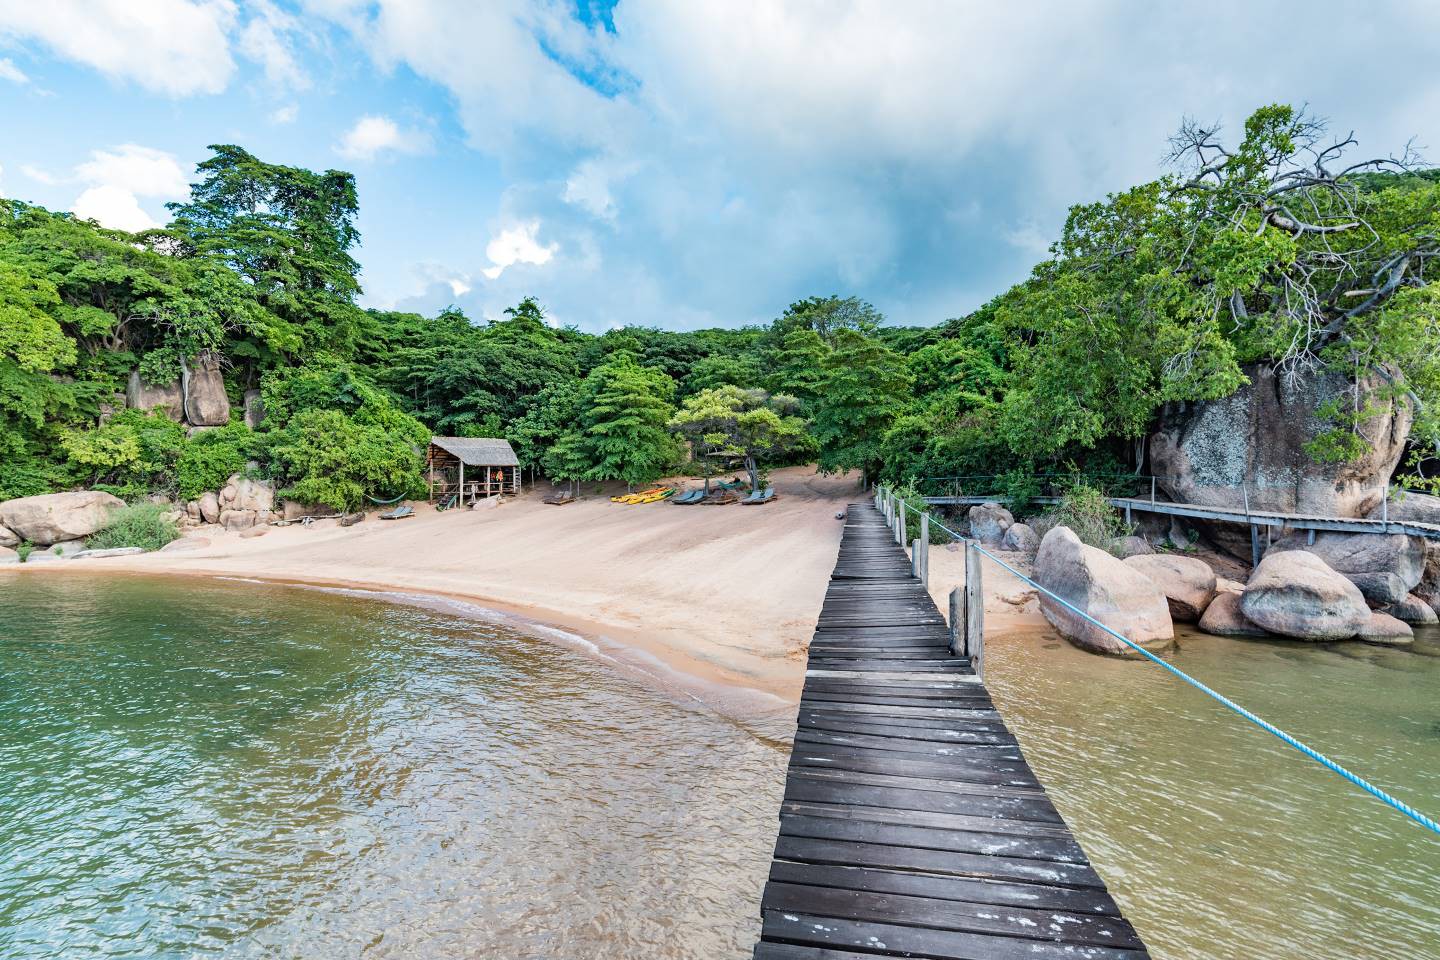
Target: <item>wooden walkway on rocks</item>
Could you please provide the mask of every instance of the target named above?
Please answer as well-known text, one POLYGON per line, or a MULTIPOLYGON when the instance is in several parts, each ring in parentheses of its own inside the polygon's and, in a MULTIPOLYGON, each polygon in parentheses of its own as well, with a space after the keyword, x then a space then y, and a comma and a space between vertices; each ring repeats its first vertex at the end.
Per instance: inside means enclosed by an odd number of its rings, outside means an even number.
POLYGON ((919 957, 940 960, 1131 960, 1149 955, 1040 785, 967 658, 951 656, 949 628, 873 503, 851 505, 838 557, 812 642, 772 864, 762 900, 762 935, 752 955, 758 960, 859 960, 876 957, 919 957))

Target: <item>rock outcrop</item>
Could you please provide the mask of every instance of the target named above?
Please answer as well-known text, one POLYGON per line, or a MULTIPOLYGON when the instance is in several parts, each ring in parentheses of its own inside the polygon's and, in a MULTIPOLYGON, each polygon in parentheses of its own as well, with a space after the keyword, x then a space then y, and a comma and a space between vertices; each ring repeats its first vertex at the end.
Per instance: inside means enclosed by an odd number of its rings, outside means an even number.
POLYGON ((99 491, 76 491, 26 497, 0 503, 0 523, 21 539, 40 545, 48 545, 81 539, 97 532, 106 522, 111 511, 124 505, 118 497, 99 491))
POLYGON ((1007 550, 1032 554, 1037 551, 1040 543, 1040 537, 1032 527, 1023 523, 1013 523, 1005 532, 1001 542, 1002 547, 1007 550))
POLYGON ((1440 617, 1437 613, 1427 602, 1413 595, 1408 595, 1401 600, 1384 608, 1384 612, 1406 623, 1414 625, 1433 625, 1440 621, 1440 617))
POLYGON ((219 495, 214 492, 206 491, 199 499, 197 503, 199 516, 207 523, 214 523, 218 522, 221 509, 219 495))
POLYGON ((22 542, 22 538, 7 527, 0 526, 0 547, 11 548, 17 546, 22 542))
POLYGON ((1424 538, 1399 534, 1361 534, 1326 532, 1317 534, 1313 545, 1307 545, 1303 536, 1293 535, 1276 542, 1267 553, 1301 549, 1318 556, 1332 569, 1352 580, 1370 602, 1382 606, 1399 602, 1420 584, 1426 570, 1427 544, 1424 538))
POLYGON ((972 537, 983 542, 998 544, 1002 542, 1005 534, 1014 523, 1014 518, 1008 509, 995 502, 988 502, 971 507, 968 513, 969 525, 972 537))
MULTIPOLYGON (((1151 580, 1104 551, 1081 542, 1069 528, 1061 526, 1051 529, 1042 540, 1034 565, 1036 581, 1081 610, 1147 649, 1163 648, 1172 644, 1174 632, 1167 601, 1151 580)), ((1093 652, 1116 655, 1135 655, 1131 648, 1042 593, 1040 603, 1042 614, 1065 637, 1078 646, 1093 652)))
POLYGON ((194 426, 220 426, 228 423, 230 418, 230 406, 219 364, 213 361, 196 361, 187 371, 182 380, 183 386, 185 421, 194 426))
POLYGON ((1229 591, 1218 593, 1208 606, 1198 622, 1198 629, 1207 634, 1234 637, 1263 637, 1268 635, 1266 631, 1255 625, 1245 617, 1241 608, 1241 594, 1229 591))
POLYGON ((265 407, 259 390, 252 389, 245 392, 243 396, 243 410, 244 422, 249 429, 254 430, 258 428, 265 418, 265 407))
POLYGON ((1149 578, 1166 597, 1173 620, 1193 623, 1198 621, 1216 595, 1217 577, 1209 565, 1198 559, 1170 554, 1132 555, 1123 561, 1130 568, 1149 578))
POLYGON ((1324 372, 1293 377, 1253 364, 1243 370, 1251 382, 1225 399, 1165 407, 1150 446, 1151 467, 1166 495, 1178 502, 1237 508, 1243 504, 1242 484, 1251 509, 1361 518, 1381 503, 1391 474, 1401 458, 1413 419, 1410 404, 1387 395, 1391 383, 1377 373, 1354 381, 1343 373, 1324 372), (1371 404, 1378 412, 1357 426, 1366 452, 1355 462, 1317 464, 1304 447, 1332 426, 1315 413, 1337 399, 1347 408, 1371 404))
POLYGON ((1329 567, 1320 557, 1306 551, 1293 550, 1268 553, 1254 572, 1241 597, 1241 610, 1246 619, 1268 632, 1297 639, 1318 640, 1341 640, 1353 637, 1370 622, 1371 611, 1355 584, 1329 567))
POLYGON ((129 408, 148 411, 158 407, 170 419, 178 423, 184 421, 184 399, 179 380, 159 386, 146 383, 137 370, 130 373, 125 394, 125 405, 129 408))
POLYGON ((268 524, 273 515, 274 503, 274 489, 268 482, 248 477, 238 473, 232 475, 218 495, 218 514, 215 520, 228 530, 245 530, 258 525, 268 524))

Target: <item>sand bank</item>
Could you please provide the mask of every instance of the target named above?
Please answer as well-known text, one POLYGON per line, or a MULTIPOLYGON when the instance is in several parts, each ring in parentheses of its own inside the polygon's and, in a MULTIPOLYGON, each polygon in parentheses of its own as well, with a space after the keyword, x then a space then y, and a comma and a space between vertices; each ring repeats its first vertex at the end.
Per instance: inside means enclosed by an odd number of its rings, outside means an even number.
MULTIPOLYGON (((347 529, 332 521, 268 529, 264 536, 248 538, 207 527, 197 533, 212 541, 203 549, 39 566, 36 573, 105 572, 222 576, 452 598, 570 631, 604 646, 608 654, 652 675, 680 677, 708 689, 706 701, 737 693, 727 712, 751 713, 795 703, 803 680, 804 656, 834 563, 843 525, 835 515, 863 495, 856 476, 819 477, 811 468, 785 468, 772 477, 781 499, 764 506, 617 505, 597 493, 564 507, 542 504, 543 491, 528 491, 496 508, 442 512, 417 504, 414 518, 383 522, 373 516, 347 529)), ((1003 602, 1022 588, 1013 578, 993 568, 986 570, 987 612, 996 631, 1036 620, 1040 614, 1003 602)), ((932 590, 943 611, 949 589, 963 581, 963 553, 932 550, 932 590)))

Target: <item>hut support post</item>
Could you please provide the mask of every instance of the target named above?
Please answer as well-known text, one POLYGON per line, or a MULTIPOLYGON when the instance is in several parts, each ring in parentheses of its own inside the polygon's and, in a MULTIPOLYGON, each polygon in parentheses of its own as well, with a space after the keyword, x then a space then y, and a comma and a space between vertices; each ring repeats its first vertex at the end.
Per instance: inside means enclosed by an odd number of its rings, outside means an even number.
POLYGON ((465 466, 462 458, 459 467, 459 498, 456 503, 463 506, 465 497, 464 468, 465 466))

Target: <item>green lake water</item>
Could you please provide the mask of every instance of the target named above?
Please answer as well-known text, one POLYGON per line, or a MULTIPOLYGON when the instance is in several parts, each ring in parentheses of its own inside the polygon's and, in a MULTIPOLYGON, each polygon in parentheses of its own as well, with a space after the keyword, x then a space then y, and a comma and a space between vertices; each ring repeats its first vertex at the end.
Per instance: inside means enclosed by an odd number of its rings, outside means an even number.
MULTIPOLYGON (((783 781, 786 747, 623 676, 574 647, 480 619, 369 598, 246 582, 0 574, 0 959, 92 957, 499 958, 743 958, 749 955, 783 781)), ((986 679, 1041 777, 1158 959, 1440 958, 1440 840, 1149 665, 1090 657, 1040 632, 992 640, 986 679)), ((1429 636, 1413 651, 1269 644, 1185 636, 1175 662, 1425 810, 1440 811, 1440 642, 1429 636)))

